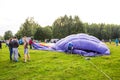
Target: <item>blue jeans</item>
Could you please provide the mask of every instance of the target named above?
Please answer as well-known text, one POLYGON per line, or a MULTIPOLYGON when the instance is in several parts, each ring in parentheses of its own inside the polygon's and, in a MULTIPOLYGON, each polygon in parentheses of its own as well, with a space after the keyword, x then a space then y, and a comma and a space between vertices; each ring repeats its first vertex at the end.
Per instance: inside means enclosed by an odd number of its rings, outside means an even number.
POLYGON ((14 57, 14 61, 18 62, 18 48, 13 48, 14 57))
POLYGON ((13 50, 12 48, 9 48, 10 54, 10 60, 12 60, 12 56, 13 50))

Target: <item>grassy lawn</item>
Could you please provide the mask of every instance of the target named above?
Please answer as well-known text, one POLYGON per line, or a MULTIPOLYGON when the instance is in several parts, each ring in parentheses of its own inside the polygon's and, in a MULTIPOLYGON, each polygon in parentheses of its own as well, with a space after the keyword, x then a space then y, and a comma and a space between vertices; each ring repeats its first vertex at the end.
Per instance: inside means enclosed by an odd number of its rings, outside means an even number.
POLYGON ((100 72, 101 70, 107 74, 113 80, 120 80, 120 46, 117 47, 113 44, 107 44, 109 47, 111 51, 111 55, 107 56, 91 57, 91 59, 89 60, 87 60, 83 57, 79 55, 72 54, 68 54, 57 52, 48 51, 34 50, 30 50, 31 61, 26 63, 23 62, 23 55, 24 57, 23 50, 23 46, 21 46, 19 47, 19 51, 22 57, 20 59, 19 57, 19 62, 10 62, 9 58, 9 54, 8 47, 5 47, 5 45, 3 45, 3 49, 0 49, 0 80, 109 80, 104 74, 100 72), (91 63, 91 62, 96 65, 99 70, 94 66, 91 63))

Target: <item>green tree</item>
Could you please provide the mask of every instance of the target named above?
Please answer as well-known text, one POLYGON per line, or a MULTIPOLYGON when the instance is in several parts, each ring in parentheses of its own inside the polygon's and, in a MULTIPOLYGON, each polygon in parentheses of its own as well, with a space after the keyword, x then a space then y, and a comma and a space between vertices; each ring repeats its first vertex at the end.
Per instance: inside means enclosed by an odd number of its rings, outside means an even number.
POLYGON ((61 34, 61 29, 60 28, 63 24, 61 22, 61 18, 59 18, 54 21, 52 31, 53 29, 53 36, 54 38, 58 38, 62 37, 61 34))
POLYGON ((50 26, 47 26, 43 28, 41 27, 37 28, 37 29, 34 35, 34 39, 40 40, 44 41, 43 40, 47 39, 51 39, 52 37, 52 31, 50 26))
POLYGON ((45 39, 51 39, 52 37, 52 30, 50 26, 47 26, 43 28, 44 35, 45 39))
POLYGON ((78 16, 75 16, 72 23, 73 27, 73 29, 71 29, 75 32, 73 33, 84 33, 85 31, 82 21, 81 22, 78 16))
POLYGON ((14 35, 19 39, 23 37, 22 34, 21 30, 20 30, 14 35))
POLYGON ((31 18, 27 18, 23 24, 21 25, 20 30, 16 33, 16 37, 17 36, 20 38, 24 36, 30 37, 34 35, 37 29, 40 25, 35 22, 33 17, 29 17, 31 18))
POLYGON ((43 29, 42 27, 38 27, 34 35, 34 39, 39 40, 44 40, 45 38, 44 34, 43 29))
POLYGON ((75 16, 73 19, 72 16, 69 16, 69 18, 66 14, 64 17, 61 17, 55 20, 53 24, 53 29, 52 27, 53 31, 53 37, 56 38, 63 38, 71 34, 79 33, 84 32, 85 32, 83 25, 83 24, 80 20, 78 16, 75 16))
POLYGON ((13 37, 12 31, 9 30, 5 32, 4 37, 5 40, 9 40, 8 39, 13 37))

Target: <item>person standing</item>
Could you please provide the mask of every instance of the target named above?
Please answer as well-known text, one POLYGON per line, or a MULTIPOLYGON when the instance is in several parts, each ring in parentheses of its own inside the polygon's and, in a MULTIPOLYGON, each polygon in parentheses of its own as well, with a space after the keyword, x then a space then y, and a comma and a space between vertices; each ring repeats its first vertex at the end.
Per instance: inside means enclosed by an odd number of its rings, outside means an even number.
POLYGON ((32 37, 29 41, 29 44, 31 50, 32 48, 33 39, 32 37))
POLYGON ((2 49, 2 41, 0 41, 0 49, 2 49))
POLYGON ((15 62, 18 62, 18 50, 19 44, 16 37, 13 37, 13 42, 12 40, 13 47, 14 59, 15 62))
POLYGON ((24 62, 27 62, 27 58, 29 62, 30 59, 30 56, 28 50, 28 43, 26 39, 26 37, 24 37, 24 62))
POLYGON ((115 41, 116 45, 117 47, 119 43, 119 42, 118 38, 117 37, 115 41))
POLYGON ((8 48, 9 46, 10 57, 10 61, 12 61, 12 55, 13 51, 12 38, 10 38, 9 41, 8 48))

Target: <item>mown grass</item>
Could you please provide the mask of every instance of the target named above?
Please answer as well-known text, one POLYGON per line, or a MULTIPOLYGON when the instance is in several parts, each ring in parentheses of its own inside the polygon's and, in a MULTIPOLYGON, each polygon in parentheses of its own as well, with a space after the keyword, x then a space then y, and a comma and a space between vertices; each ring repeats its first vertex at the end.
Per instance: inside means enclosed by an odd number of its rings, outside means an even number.
POLYGON ((19 62, 10 62, 9 58, 9 54, 8 47, 5 47, 5 45, 3 45, 3 49, 0 49, 0 80, 109 80, 105 75, 100 72, 100 70, 101 70, 107 74, 113 80, 120 80, 120 46, 117 46, 117 47, 113 44, 109 44, 107 43, 111 51, 111 55, 107 56, 105 56, 91 57, 90 60, 86 60, 85 57, 83 57, 79 55, 72 54, 67 54, 59 52, 46 51, 36 50, 30 50, 31 61, 26 63, 23 62, 23 56, 24 56, 23 51, 23 46, 21 46, 19 47, 19 51, 22 57, 22 58, 19 58, 19 62), (96 67, 92 65, 91 62, 96 65, 99 70, 95 68, 96 67))

